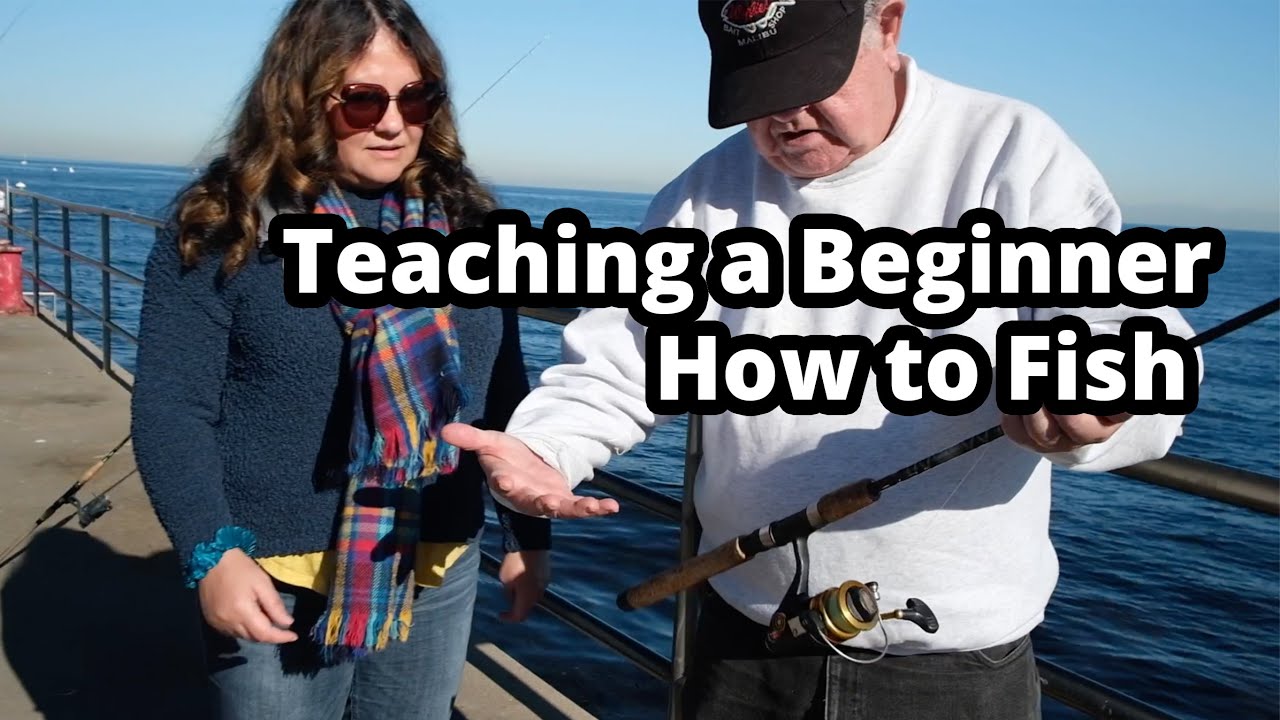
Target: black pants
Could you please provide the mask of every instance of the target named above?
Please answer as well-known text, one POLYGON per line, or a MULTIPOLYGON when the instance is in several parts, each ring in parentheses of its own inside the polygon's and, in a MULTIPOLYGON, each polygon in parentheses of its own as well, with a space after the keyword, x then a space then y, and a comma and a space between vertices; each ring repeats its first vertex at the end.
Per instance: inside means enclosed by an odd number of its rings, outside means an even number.
MULTIPOLYGON (((684 694, 684 718, 697 720, 1040 720, 1040 686, 1029 636, 1001 646, 973 652, 897 657, 890 655, 871 665, 855 663, 836 656, 769 657, 763 643, 766 629, 737 612, 712 591, 705 592, 684 694)), ((858 659, 876 657, 879 653, 847 652, 858 659)))

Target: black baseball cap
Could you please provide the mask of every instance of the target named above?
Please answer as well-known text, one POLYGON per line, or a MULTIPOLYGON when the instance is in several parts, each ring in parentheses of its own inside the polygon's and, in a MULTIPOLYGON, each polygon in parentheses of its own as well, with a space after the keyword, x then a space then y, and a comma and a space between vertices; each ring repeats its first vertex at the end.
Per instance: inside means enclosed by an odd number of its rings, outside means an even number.
POLYGON ((865 0, 699 0, 699 15, 710 46, 711 66, 709 89, 708 120, 712 128, 722 129, 787 109, 820 101, 835 93, 847 80, 857 55, 864 21, 865 0))

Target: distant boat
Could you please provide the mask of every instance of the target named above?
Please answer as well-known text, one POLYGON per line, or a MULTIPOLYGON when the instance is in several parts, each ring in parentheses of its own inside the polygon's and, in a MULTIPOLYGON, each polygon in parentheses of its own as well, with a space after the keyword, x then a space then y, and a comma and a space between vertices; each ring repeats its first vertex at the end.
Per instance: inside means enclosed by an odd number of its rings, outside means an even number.
POLYGON ((74 167, 69 167, 68 170, 69 173, 75 173, 75 171, 74 167))
POLYGON ((25 183, 21 181, 18 181, 15 185, 15 187, 19 189, 23 189, 27 187, 25 183))
POLYGON ((58 172, 58 168, 57 167, 53 167, 52 170, 54 173, 58 172))
POLYGON ((25 159, 21 160, 20 165, 27 165, 28 163, 27 159, 23 158, 25 159))

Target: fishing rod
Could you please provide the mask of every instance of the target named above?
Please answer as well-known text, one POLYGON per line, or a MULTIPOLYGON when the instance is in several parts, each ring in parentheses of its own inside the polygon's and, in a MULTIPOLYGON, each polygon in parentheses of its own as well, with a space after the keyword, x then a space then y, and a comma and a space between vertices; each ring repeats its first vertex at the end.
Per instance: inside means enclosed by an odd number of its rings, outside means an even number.
POLYGON ((69 504, 76 507, 80 520, 80 525, 83 529, 107 512, 110 508, 110 502, 106 499, 105 492, 82 504, 75 496, 83 488, 96 477, 102 469, 131 439, 130 433, 107 453, 101 457, 82 474, 80 478, 46 509, 24 536, 13 543, 1 553, 0 557, 8 556, 14 549, 33 534, 61 507, 69 504))
MULTIPOLYGON (((839 651, 832 642, 843 642, 878 625, 888 636, 880 620, 893 619, 911 621, 927 632, 937 632, 937 621, 924 601, 911 597, 906 608, 881 614, 878 607, 879 594, 876 584, 851 581, 809 599, 807 588, 807 536, 878 501, 886 490, 1004 436, 1002 426, 996 426, 878 479, 861 479, 832 491, 804 509, 755 530, 733 538, 714 549, 686 560, 617 595, 617 606, 625 612, 646 607, 744 563, 762 552, 794 543, 797 565, 795 577, 771 624, 767 641, 771 646, 804 638, 839 651)), ((1219 338, 1280 310, 1280 297, 1197 334, 1187 342, 1194 348, 1219 338)))
MULTIPOLYGON (((70 487, 61 497, 48 507, 35 524, 36 528, 45 521, 61 506, 67 504, 75 505, 83 513, 91 513, 95 510, 81 509, 79 504, 75 497, 78 491, 90 482, 102 469, 131 439, 131 434, 128 434, 111 450, 97 461, 84 472, 79 480, 70 487)), ((82 517, 81 524, 83 528, 93 520, 82 517)), ((93 517, 93 519, 105 512, 105 507, 93 517)), ((88 509, 88 504, 84 507, 88 509)))
POLYGON ((532 54, 543 43, 550 38, 550 34, 547 34, 502 74, 471 103, 462 112, 459 117, 465 116, 468 111, 477 104, 495 87, 520 64, 532 54))
MULTIPOLYGON (((136 467, 86 502, 82 504, 77 500, 73 498, 68 502, 77 508, 78 511, 64 516, 51 526, 58 529, 74 518, 79 518, 79 526, 83 529, 100 517, 112 507, 108 494, 139 471, 136 467)), ((26 552, 26 547, 13 552, 18 546, 35 532, 34 528, 22 538, 10 546, 0 557, 0 569, 5 567, 26 552)))

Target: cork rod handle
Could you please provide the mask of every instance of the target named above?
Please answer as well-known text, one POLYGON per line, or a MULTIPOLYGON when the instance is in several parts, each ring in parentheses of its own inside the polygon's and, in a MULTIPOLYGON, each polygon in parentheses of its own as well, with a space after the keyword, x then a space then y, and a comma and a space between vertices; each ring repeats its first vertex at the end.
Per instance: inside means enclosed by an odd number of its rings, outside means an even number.
POLYGON ((739 545, 737 538, 733 538, 710 552, 700 555, 652 577, 618 596, 617 603, 620 609, 631 610, 647 607, 681 591, 692 587, 715 575, 733 568, 748 560, 739 545))

